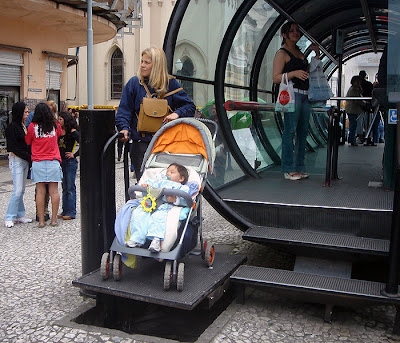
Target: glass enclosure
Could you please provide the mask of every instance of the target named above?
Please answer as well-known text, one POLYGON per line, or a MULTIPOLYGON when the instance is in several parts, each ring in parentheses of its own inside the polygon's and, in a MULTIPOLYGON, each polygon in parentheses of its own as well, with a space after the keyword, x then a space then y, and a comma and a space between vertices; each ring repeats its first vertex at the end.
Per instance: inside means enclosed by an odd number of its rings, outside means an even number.
MULTIPOLYGON (((283 113, 274 112, 275 90, 272 79, 274 56, 281 46, 282 40, 280 29, 287 18, 266 0, 194 1, 178 1, 184 13, 174 44, 172 71, 196 104, 199 115, 217 121, 220 126, 216 142, 217 158, 215 171, 209 181, 212 186, 217 189, 248 176, 268 178, 268 171, 280 171, 281 155, 282 149, 283 113), (257 111, 244 110, 232 111, 224 109, 224 103, 229 100, 241 102, 255 101, 267 107, 257 111)), ((311 110, 306 149, 306 163, 310 173, 323 173, 325 167, 329 105, 321 103, 311 110)), ((321 60, 333 94, 338 95, 338 79, 337 64, 329 54, 322 53, 321 60)), ((367 39, 365 29, 356 28, 353 31, 347 28, 349 43, 346 47, 351 53, 355 46, 366 44, 367 39)), ((314 54, 310 49, 311 41, 304 35, 297 44, 309 62, 314 54)), ((330 51, 334 42, 332 30, 325 30, 320 36, 319 43, 330 51)), ((303 8, 305 18, 313 18, 313 11, 320 11, 325 5, 320 2, 316 8, 303 8)), ((309 25, 298 14, 294 19, 305 25, 309 25)), ((296 13, 296 8, 288 6, 280 5, 296 13)), ((320 25, 326 28, 329 23, 321 22, 320 25)), ((381 34, 386 30, 380 29, 381 34)))

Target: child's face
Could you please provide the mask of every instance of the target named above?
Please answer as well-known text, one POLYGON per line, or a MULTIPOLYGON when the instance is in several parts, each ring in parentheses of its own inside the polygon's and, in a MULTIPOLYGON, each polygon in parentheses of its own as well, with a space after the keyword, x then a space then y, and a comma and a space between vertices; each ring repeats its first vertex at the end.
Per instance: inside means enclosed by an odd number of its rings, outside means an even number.
POLYGON ((166 174, 170 179, 172 181, 180 183, 184 181, 184 177, 179 173, 176 166, 172 165, 168 167, 166 174))

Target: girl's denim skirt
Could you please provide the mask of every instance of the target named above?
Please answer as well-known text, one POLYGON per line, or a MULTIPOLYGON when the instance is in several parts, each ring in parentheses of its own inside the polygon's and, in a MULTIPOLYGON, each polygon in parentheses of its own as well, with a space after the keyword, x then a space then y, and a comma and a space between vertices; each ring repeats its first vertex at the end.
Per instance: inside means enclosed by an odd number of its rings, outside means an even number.
POLYGON ((41 161, 33 161, 31 171, 31 178, 34 183, 45 182, 45 183, 54 182, 61 182, 63 177, 61 166, 59 160, 51 160, 53 161, 46 160, 41 161))

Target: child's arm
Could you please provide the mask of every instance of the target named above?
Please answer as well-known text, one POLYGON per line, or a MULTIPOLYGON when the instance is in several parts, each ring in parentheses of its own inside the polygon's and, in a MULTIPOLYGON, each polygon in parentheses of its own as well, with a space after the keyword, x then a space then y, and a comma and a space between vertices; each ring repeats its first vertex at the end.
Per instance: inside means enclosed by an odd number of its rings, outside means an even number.
POLYGON ((166 201, 169 203, 175 203, 177 201, 177 197, 176 196, 172 196, 168 195, 167 197, 166 195, 166 201))

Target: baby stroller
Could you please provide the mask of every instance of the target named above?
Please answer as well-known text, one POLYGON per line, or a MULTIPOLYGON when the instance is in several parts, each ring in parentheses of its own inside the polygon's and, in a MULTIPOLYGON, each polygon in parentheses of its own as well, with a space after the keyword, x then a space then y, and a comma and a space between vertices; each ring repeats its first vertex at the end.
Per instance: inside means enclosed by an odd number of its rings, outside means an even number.
MULTIPOLYGON (((142 248, 132 248, 125 245, 129 236, 126 231, 117 229, 117 224, 115 229, 116 236, 110 248, 110 252, 106 252, 102 255, 100 273, 104 280, 108 278, 111 271, 115 281, 121 280, 122 263, 128 266, 134 267, 136 262, 136 256, 149 257, 157 259, 161 261, 166 260, 164 271, 164 290, 170 289, 171 284, 175 283, 178 291, 182 291, 184 283, 184 263, 179 261, 196 248, 200 239, 201 256, 208 267, 212 267, 214 260, 214 244, 203 240, 202 233, 202 191, 205 185, 208 171, 212 172, 215 158, 215 148, 214 144, 217 128, 215 122, 205 119, 181 118, 162 126, 152 139, 145 153, 141 170, 143 174, 141 178, 142 181, 150 179, 159 173, 163 173, 170 164, 175 162, 185 166, 189 172, 189 178, 188 183, 195 181, 198 185, 198 191, 194 199, 188 194, 180 190, 161 189, 159 195, 170 195, 183 197, 190 208, 186 208, 188 213, 186 219, 182 218, 181 207, 173 207, 168 213, 165 237, 162 244, 161 252, 155 253, 148 250, 149 239, 142 248), (212 136, 207 124, 214 131, 212 136)), ((147 189, 135 184, 128 189, 131 199, 137 196, 147 195, 147 189)), ((144 205, 143 200, 134 199, 129 201, 126 205, 131 202, 132 208, 144 205)))

